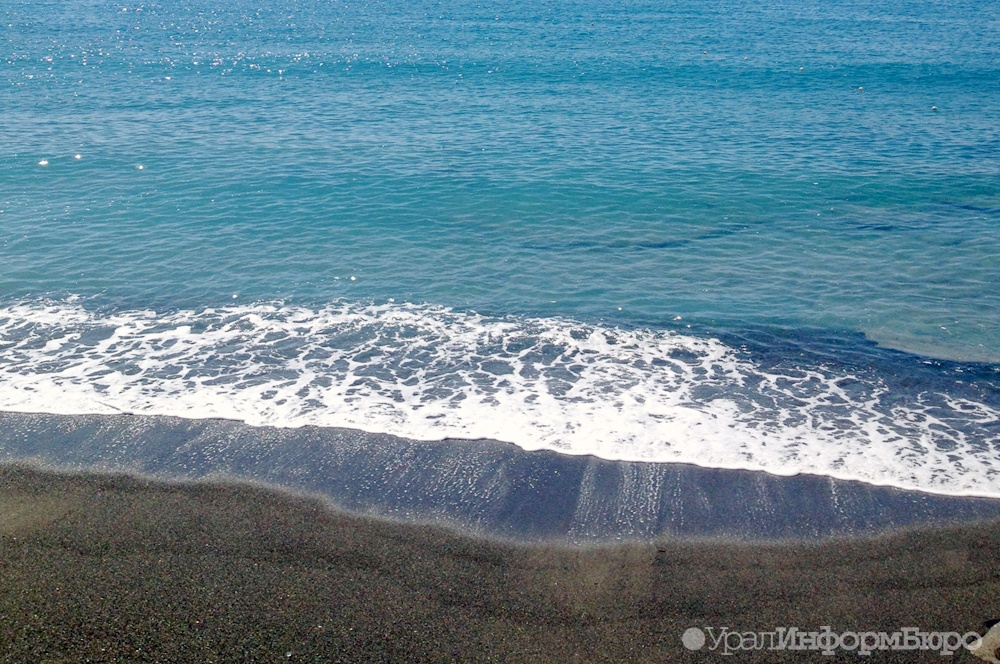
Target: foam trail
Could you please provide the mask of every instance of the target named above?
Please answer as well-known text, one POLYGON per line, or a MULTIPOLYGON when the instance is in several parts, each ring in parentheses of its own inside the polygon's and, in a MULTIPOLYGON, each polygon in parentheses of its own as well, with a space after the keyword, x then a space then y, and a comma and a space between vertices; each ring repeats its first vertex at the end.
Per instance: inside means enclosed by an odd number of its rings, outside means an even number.
POLYGON ((150 311, 94 312, 77 302, 27 301, 0 308, 0 410, 68 414, 132 413, 240 420, 253 425, 347 427, 423 440, 490 438, 514 443, 525 449, 545 449, 617 460, 691 463, 709 467, 763 470, 778 474, 812 473, 947 494, 1000 496, 1000 442, 996 434, 1000 414, 994 406, 954 394, 931 392, 904 394, 891 390, 879 376, 853 374, 847 367, 808 365, 768 370, 749 353, 713 339, 660 330, 627 330, 555 318, 495 318, 428 305, 336 302, 317 310, 274 303, 161 313, 150 311))

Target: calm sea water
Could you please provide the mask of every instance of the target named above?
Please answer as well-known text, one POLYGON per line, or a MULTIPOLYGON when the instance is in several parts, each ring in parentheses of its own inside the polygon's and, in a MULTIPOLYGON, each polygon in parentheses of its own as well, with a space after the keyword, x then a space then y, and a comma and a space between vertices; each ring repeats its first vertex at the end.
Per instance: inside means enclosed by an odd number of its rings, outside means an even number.
POLYGON ((166 0, 158 3, 12 0, 0 8, 0 409, 65 413, 138 412, 242 419, 252 424, 348 426, 418 438, 486 437, 574 454, 823 474, 946 493, 1000 495, 1000 9, 994 2, 569 2, 228 2, 166 0))

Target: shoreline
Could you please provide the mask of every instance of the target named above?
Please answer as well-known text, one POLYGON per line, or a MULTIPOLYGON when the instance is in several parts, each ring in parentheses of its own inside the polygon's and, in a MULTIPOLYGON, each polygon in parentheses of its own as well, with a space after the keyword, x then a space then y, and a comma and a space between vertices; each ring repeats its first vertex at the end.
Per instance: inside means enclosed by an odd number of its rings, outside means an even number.
POLYGON ((876 533, 914 526, 968 522, 1000 517, 1000 499, 939 495, 813 475, 779 476, 760 471, 713 469, 694 465, 611 461, 589 456, 574 456, 545 451, 529 452, 510 444, 486 440, 415 441, 354 430, 310 427, 283 429, 251 426, 228 420, 189 420, 175 417, 128 415, 58 415, 0 412, 0 462, 30 462, 55 469, 123 472, 170 480, 233 479, 324 498, 337 508, 360 514, 445 525, 470 534, 529 542, 596 543, 606 541, 654 541, 661 538, 762 540, 813 539, 876 533))
MULTIPOLYGON (((56 473, 22 465, 2 464, 0 472, 0 660, 25 661, 66 658, 99 661, 233 660, 286 661, 709 661, 723 654, 707 646, 690 652, 680 638, 690 627, 766 631, 777 627, 892 632, 907 627, 965 634, 1000 613, 1000 520, 810 542, 758 543, 662 540, 658 542, 570 546, 504 542, 468 536, 439 526, 402 523, 336 511, 320 500, 227 482, 163 482, 120 474, 56 473)), ((758 650, 735 652, 743 662, 798 661, 811 653, 758 650)), ((871 661, 941 661, 939 652, 873 652, 871 661)))
POLYGON ((441 524, 472 534, 530 542, 654 541, 661 538, 766 540, 813 539, 887 531, 903 527, 1000 518, 1000 499, 938 495, 812 475, 779 476, 759 471, 714 469, 688 465, 614 461, 545 451, 529 452, 510 444, 486 440, 428 443, 346 429, 254 427, 229 420, 188 420, 174 417, 129 415, 56 415, 0 412, 0 462, 28 462, 56 469, 131 473, 165 480, 232 479, 323 497, 335 507, 354 513, 441 524))

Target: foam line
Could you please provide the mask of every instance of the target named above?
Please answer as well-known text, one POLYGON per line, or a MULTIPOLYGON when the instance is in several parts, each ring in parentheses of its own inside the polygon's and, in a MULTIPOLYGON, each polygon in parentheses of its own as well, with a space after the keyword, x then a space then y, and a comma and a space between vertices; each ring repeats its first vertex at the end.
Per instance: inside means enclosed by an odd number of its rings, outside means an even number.
POLYGON ((831 362, 763 364, 750 352, 715 339, 651 329, 629 330, 556 318, 495 318, 429 305, 338 302, 316 309, 271 303, 168 312, 138 311, 96 312, 78 302, 25 301, 0 309, 0 410, 83 415, 125 413, 239 420, 252 425, 344 427, 426 441, 450 438, 506 440, 528 450, 544 449, 611 460, 688 463, 717 468, 760 470, 785 476, 805 472, 943 494, 1000 496, 1000 444, 996 432, 1000 411, 963 393, 934 390, 906 392, 891 387, 884 376, 831 362))

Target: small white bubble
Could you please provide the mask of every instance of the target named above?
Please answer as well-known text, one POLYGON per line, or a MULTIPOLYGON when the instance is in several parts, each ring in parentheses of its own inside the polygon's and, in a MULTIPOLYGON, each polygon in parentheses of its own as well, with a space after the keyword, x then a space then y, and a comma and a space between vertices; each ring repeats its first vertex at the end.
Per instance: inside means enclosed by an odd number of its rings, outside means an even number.
POLYGON ((137 169, 140 170, 144 170, 144 166, 140 164, 141 165, 137 165, 137 169))
POLYGON ((78 160, 82 159, 82 155, 80 154, 75 154, 74 157, 74 159, 78 160))
POLYGON ((356 279, 356 277, 355 276, 351 276, 350 279, 351 281, 355 281, 356 279))
POLYGON ((238 294, 234 293, 233 295, 232 293, 232 299, 236 299, 238 298, 238 294))
POLYGON ((49 161, 45 159, 43 159, 38 162, 39 167, 40 166, 45 166, 49 165, 49 161))

